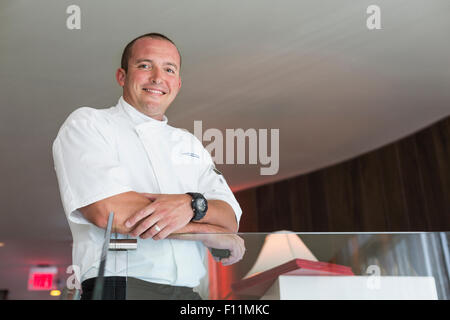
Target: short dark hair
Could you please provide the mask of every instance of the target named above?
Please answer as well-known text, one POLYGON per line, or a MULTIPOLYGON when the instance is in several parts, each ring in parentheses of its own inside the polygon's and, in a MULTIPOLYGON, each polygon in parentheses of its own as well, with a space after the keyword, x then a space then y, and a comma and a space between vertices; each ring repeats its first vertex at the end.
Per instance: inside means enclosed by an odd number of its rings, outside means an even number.
POLYGON ((147 33, 136 38, 127 44, 123 51, 121 59, 121 68, 125 70, 127 73, 128 69, 128 62, 131 56, 133 46, 136 41, 142 38, 148 37, 151 38, 164 40, 168 41, 174 45, 176 47, 180 57, 180 69, 181 67, 181 56, 180 52, 174 42, 166 36, 162 34, 158 33, 147 33))

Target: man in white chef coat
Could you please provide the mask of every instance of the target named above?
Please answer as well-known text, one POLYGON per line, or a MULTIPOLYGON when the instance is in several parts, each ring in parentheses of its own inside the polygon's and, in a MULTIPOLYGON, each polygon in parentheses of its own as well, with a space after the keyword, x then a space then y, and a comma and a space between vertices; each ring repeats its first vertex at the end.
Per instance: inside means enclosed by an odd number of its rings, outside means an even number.
MULTIPOLYGON (((89 298, 98 270, 103 239, 109 213, 113 211, 115 215, 113 230, 119 238, 138 237, 138 249, 120 259, 108 259, 105 273, 107 290, 109 278, 121 282, 125 272, 130 279, 138 281, 137 287, 149 289, 149 298, 161 299, 198 298, 192 290, 206 273, 204 263, 205 248, 200 235, 179 237, 181 233, 199 234, 204 233, 236 233, 242 211, 221 173, 216 169, 210 155, 195 137, 186 130, 170 127, 165 112, 179 92, 182 83, 180 75, 181 57, 177 48, 171 40, 161 34, 151 33, 136 38, 127 45, 122 56, 121 66, 116 73, 117 81, 124 91, 116 106, 105 109, 83 107, 76 110, 65 120, 53 144, 53 155, 63 206, 73 235, 73 263, 81 268, 81 278, 84 298, 89 298)), ((231 257, 221 260, 225 266, 241 259, 245 250, 242 239, 234 235, 224 235, 216 242, 210 236, 207 243, 217 248, 231 249, 231 257)), ((115 295, 110 299, 122 298, 115 295)))

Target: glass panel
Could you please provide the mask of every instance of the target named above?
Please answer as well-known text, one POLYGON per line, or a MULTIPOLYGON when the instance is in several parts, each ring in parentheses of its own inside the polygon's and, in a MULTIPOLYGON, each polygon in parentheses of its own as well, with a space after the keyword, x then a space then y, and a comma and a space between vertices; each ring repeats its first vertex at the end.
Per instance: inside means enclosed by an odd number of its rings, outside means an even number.
MULTIPOLYGON (((450 299, 449 262, 449 233, 300 233, 278 232, 274 233, 203 234, 182 235, 175 239, 158 241, 137 239, 135 246, 127 236, 112 234, 110 241, 123 240, 122 246, 129 250, 108 250, 105 271, 106 281, 101 289, 104 298, 141 299, 224 299, 228 300, 249 299, 409 299, 450 299), (239 256, 234 264, 223 266, 227 260, 214 259, 212 253, 225 254, 212 249, 230 249, 239 256), (246 253, 241 256, 243 245, 246 253)), ((81 299, 80 279, 84 280, 88 275, 81 275, 77 266, 49 262, 46 266, 39 261, 32 267, 45 268, 50 273, 56 271, 51 287, 60 291, 60 296, 50 296, 50 288, 42 290, 27 290, 31 270, 28 265, 20 267, 20 261, 9 261, 0 270, 1 289, 9 289, 9 294, 5 290, 0 292, 5 299, 18 299, 17 292, 25 287, 26 293, 21 293, 20 299, 81 299), (19 283, 12 283, 19 273, 24 280, 19 283)), ((71 261, 71 242, 42 245, 42 252, 35 252, 40 258, 57 252, 59 257, 65 252, 64 261, 71 261)), ((26 245, 5 246, 1 252, 3 257, 14 256, 12 252, 23 252, 23 256, 30 256, 26 245)), ((100 261, 90 274, 94 277, 98 276, 100 261)), ((42 277, 35 285, 46 286, 46 280, 42 277)), ((88 298, 89 293, 83 293, 88 298)))
POLYGON ((138 248, 123 256, 128 260, 126 299, 334 299, 450 299, 449 282, 448 233, 297 233, 281 232, 275 233, 203 234, 184 235, 176 239, 158 241, 138 239, 138 248), (211 248, 238 250, 243 242, 246 249, 242 259, 226 267, 211 255, 211 248))

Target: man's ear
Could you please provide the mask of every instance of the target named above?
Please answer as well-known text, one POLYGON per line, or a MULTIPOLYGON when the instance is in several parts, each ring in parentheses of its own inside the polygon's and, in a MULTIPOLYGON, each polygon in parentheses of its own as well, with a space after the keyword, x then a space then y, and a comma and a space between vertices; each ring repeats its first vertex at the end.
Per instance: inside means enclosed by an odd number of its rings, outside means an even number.
POLYGON ((182 84, 181 76, 180 75, 179 80, 178 89, 180 89, 182 84))
POLYGON ((122 87, 124 86, 126 77, 126 71, 122 68, 118 68, 116 72, 116 80, 118 84, 122 87))

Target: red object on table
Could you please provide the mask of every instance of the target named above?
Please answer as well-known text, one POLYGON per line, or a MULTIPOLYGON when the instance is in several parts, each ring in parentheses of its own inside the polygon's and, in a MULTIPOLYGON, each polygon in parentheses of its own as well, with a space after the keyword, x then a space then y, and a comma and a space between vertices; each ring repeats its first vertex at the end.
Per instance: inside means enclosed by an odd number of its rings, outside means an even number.
POLYGON ((270 269, 256 274, 248 278, 239 281, 232 284, 232 289, 236 294, 252 296, 262 296, 272 285, 280 275, 312 276, 353 276, 354 274, 350 267, 330 263, 313 261, 301 259, 295 259, 270 269))

